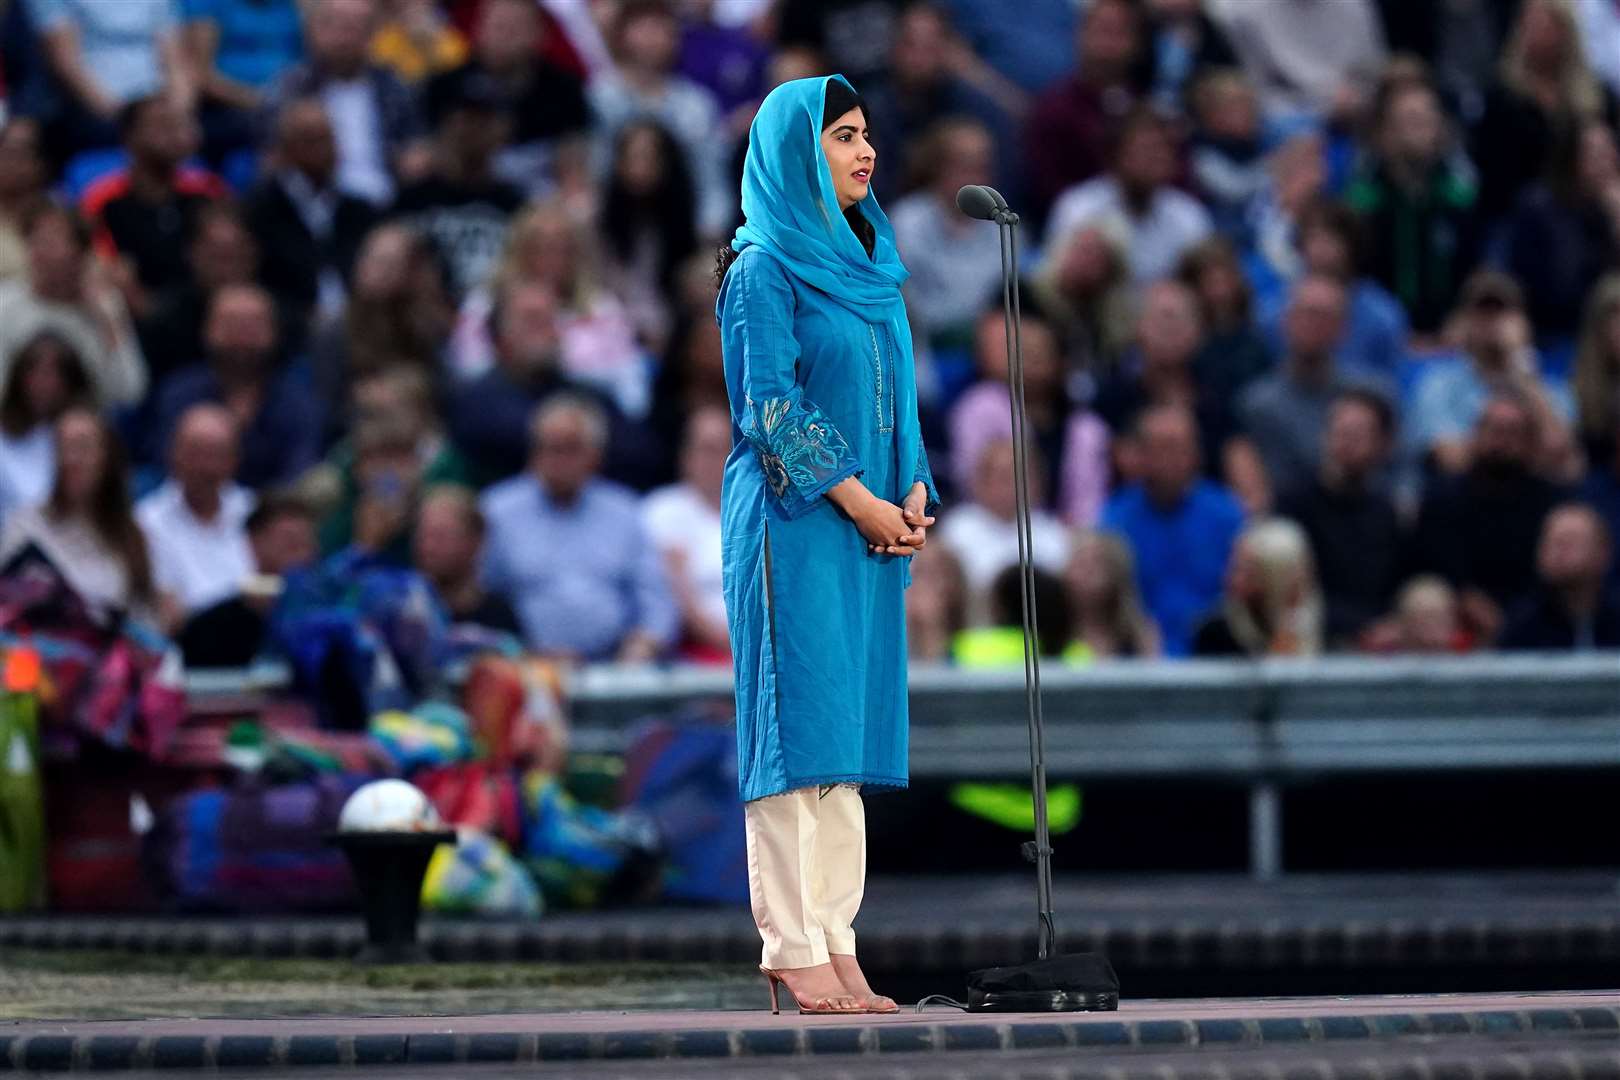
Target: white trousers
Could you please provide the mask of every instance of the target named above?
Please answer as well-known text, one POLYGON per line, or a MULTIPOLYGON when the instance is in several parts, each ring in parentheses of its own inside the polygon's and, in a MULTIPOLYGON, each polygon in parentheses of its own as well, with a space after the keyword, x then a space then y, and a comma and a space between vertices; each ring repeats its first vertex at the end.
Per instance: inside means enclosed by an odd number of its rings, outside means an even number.
POLYGON ((828 963, 830 953, 855 954, 855 936, 851 925, 862 901, 866 859, 864 808, 858 788, 838 784, 827 788, 805 788, 749 802, 744 807, 752 911, 763 941, 762 964, 771 969, 807 967, 828 963))

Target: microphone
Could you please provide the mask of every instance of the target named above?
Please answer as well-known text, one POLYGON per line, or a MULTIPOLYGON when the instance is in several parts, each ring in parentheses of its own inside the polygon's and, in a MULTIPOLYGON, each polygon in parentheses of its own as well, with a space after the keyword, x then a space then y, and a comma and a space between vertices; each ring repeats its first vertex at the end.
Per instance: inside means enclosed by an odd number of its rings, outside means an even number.
POLYGON ((1007 206, 999 194, 989 187, 982 185, 965 185, 958 190, 956 197, 956 204, 959 210, 971 218, 990 221, 996 220, 998 213, 1007 206))

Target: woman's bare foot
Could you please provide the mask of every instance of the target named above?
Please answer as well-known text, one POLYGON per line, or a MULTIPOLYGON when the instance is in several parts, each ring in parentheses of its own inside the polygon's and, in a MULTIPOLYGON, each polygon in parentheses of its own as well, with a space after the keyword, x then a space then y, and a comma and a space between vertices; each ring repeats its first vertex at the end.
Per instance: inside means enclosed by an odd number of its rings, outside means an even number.
MULTIPOLYGON (((866 1007, 863 1000, 856 997, 844 984, 836 973, 832 963, 806 967, 774 970, 774 974, 792 994, 800 1008, 817 1011, 862 1012, 866 1007)), ((773 973, 766 968, 768 978, 773 973)))
POLYGON ((898 1005, 892 998, 877 994, 870 987, 854 955, 844 954, 830 954, 831 967, 846 990, 860 1003, 863 1010, 874 1013, 898 1012, 898 1005))

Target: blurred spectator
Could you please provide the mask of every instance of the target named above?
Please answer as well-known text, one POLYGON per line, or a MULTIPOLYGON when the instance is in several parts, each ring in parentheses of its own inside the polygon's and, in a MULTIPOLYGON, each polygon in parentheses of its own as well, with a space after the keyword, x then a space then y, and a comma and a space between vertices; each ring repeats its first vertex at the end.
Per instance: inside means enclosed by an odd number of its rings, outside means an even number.
POLYGON ((216 202, 199 209, 185 253, 189 271, 184 281, 154 298, 148 315, 138 323, 143 354, 151 358, 151 381, 158 384, 173 371, 203 355, 202 328, 211 296, 220 289, 232 285, 252 285, 258 280, 258 246, 236 208, 230 203, 216 202))
MULTIPOLYGON (((1003 567, 986 588, 988 614, 982 623, 957 632, 952 643, 952 659, 958 667, 974 669, 1020 666, 1025 655, 1024 612, 1024 588, 1021 568, 1015 564, 1003 567)), ((1069 641, 1073 617, 1062 577, 1039 566, 1032 568, 1029 601, 1034 608, 1033 639, 1040 656, 1083 663, 1090 658, 1083 646, 1069 641)))
POLYGON ((1600 466, 1606 464, 1620 445, 1620 274, 1611 274, 1594 283, 1588 295, 1582 328, 1576 351, 1573 385, 1578 411, 1578 435, 1590 459, 1600 466))
POLYGON ((648 538, 663 557, 665 573, 681 615, 681 640, 689 659, 723 662, 730 654, 727 617, 722 577, 720 499, 726 462, 732 449, 730 412, 721 405, 703 406, 690 417, 680 451, 680 481, 654 490, 643 498, 641 508, 643 527, 648 538))
POLYGON ((961 186, 992 182, 995 144, 986 126, 969 118, 949 118, 931 127, 916 146, 916 174, 923 183, 918 190, 896 201, 889 214, 897 246, 911 273, 905 285, 908 312, 915 328, 920 329, 936 347, 961 344, 971 338, 975 316, 1001 289, 1000 230, 964 215, 955 206, 955 196, 961 186))
POLYGON ((1458 320, 1463 356, 1430 362, 1414 390, 1409 416, 1410 434, 1417 449, 1442 473, 1457 474, 1469 468, 1469 437, 1489 397, 1503 391, 1519 396, 1534 411, 1539 443, 1534 449, 1534 465, 1555 465, 1569 448, 1569 426, 1574 410, 1565 388, 1545 384, 1538 374, 1521 292, 1515 280, 1497 272, 1484 270, 1474 273, 1462 290, 1458 320))
POLYGON ((436 414, 432 386, 421 370, 397 365, 358 377, 351 389, 351 436, 332 450, 326 462, 304 478, 300 485, 311 505, 327 504, 319 528, 321 550, 329 554, 353 544, 404 565, 410 559, 409 525, 421 492, 432 486, 466 484, 470 467, 445 437, 436 414))
POLYGON ((1547 177, 1523 192, 1506 227, 1506 266, 1524 286, 1529 314, 1538 340, 1556 343, 1572 338, 1579 328, 1583 302, 1594 281, 1608 271, 1620 268, 1620 158, 1612 129, 1602 121, 1592 118, 1558 134, 1553 141, 1547 177))
POLYGON ((1230 400, 1275 365, 1275 356, 1255 328, 1250 288, 1236 253, 1230 243, 1219 237, 1212 237, 1187 251, 1178 264, 1177 279, 1196 294, 1208 336, 1200 360, 1199 378, 1213 385, 1217 394, 1230 400))
MULTIPOLYGON (((1392 294, 1363 273, 1360 225, 1354 212, 1339 203, 1321 200, 1309 204, 1299 215, 1294 232, 1297 256, 1290 274, 1324 277, 1338 281, 1346 290, 1348 303, 1344 330, 1337 348, 1338 363, 1348 371, 1374 373, 1383 379, 1397 380, 1405 354, 1408 329, 1405 311, 1392 294)), ((1281 346, 1286 305, 1280 303, 1263 317, 1269 335, 1281 346)))
MULTIPOLYGON (((960 47, 944 9, 926 0, 914 0, 900 12, 888 63, 882 72, 859 84, 870 126, 884 146, 898 149, 916 146, 929 130, 945 120, 976 121, 991 145, 985 161, 984 178, 975 182, 1000 184, 1009 198, 1016 198, 1016 172, 1001 167, 1017 150, 1010 142, 1016 130, 1007 113, 997 103, 962 78, 952 63, 960 47)), ((878 192, 889 200, 934 178, 938 174, 919 170, 909 178, 903 169, 893 169, 878 177, 878 192)))
POLYGON ((55 473, 48 499, 39 506, 21 508, 9 513, 0 529, 0 569, 31 545, 47 559, 100 622, 111 624, 125 611, 147 614, 154 599, 151 563, 145 538, 132 513, 124 448, 108 422, 84 406, 72 406, 62 413, 55 423, 55 473))
POLYGON ((1105 229, 1084 224, 1051 239, 1033 280, 1025 286, 1025 293, 1052 321, 1062 343, 1066 367, 1092 383, 1107 376, 1130 345, 1133 331, 1129 265, 1124 246, 1105 229))
POLYGON ((1414 331, 1434 334, 1452 304, 1464 273, 1472 265, 1475 247, 1474 216, 1476 193, 1472 175, 1451 155, 1442 107, 1434 89, 1424 82, 1402 80, 1386 83, 1375 106, 1369 159, 1347 191, 1347 202, 1362 218, 1369 273, 1403 302, 1414 331))
MULTIPOLYGON (((1344 330, 1347 304, 1344 287, 1327 277, 1305 277, 1295 286, 1286 319, 1284 360, 1277 371, 1253 381, 1238 398, 1237 415, 1243 431, 1255 446, 1274 492, 1293 491, 1309 483, 1321 467, 1321 437, 1335 399, 1354 386, 1375 386, 1372 380, 1339 371, 1334 354, 1344 330)), ((1393 396, 1393 387, 1380 385, 1376 388, 1393 396)))
POLYGON ((1456 593, 1443 577, 1425 574, 1413 578, 1402 587, 1396 600, 1389 650, 1404 653, 1433 655, 1466 652, 1474 639, 1461 627, 1459 605, 1456 593))
POLYGON ((26 227, 29 270, 27 280, 0 281, 0 383, 5 379, 4 365, 17 355, 23 345, 45 331, 59 336, 84 363, 102 405, 133 405, 141 400, 148 386, 147 368, 121 294, 107 279, 102 267, 91 255, 89 233, 75 212, 49 203, 37 211, 26 227))
POLYGON ((486 281, 501 252, 510 217, 524 204, 524 193, 493 175, 494 157, 511 129, 502 98, 492 78, 468 76, 436 100, 437 113, 429 117, 434 128, 431 164, 425 176, 402 188, 391 210, 433 243, 448 263, 457 296, 486 281))
POLYGON ((746 134, 741 121, 750 117, 750 107, 764 95, 766 69, 770 54, 767 43, 755 33, 738 24, 736 13, 725 9, 747 7, 725 0, 684 0, 681 10, 683 18, 679 68, 682 75, 707 89, 728 121, 728 127, 739 134, 746 134))
POLYGON ((1162 649, 1158 627, 1143 608, 1137 584, 1135 560, 1128 545, 1116 534, 1086 530, 1079 531, 1071 541, 1069 558, 1063 576, 1072 616, 1071 639, 1087 658, 1100 659, 1120 657, 1145 658, 1157 656, 1162 649))
MULTIPOLYGON (((1181 255, 1212 233, 1211 216, 1197 200, 1172 186, 1177 169, 1175 144, 1170 126, 1150 112, 1138 111, 1125 120, 1119 130, 1108 173, 1064 191, 1053 204, 1047 235, 1061 237, 1082 224, 1096 224, 1115 231, 1130 254, 1131 269, 1137 285, 1144 285, 1172 274, 1181 255)), ((1100 6, 1114 6, 1119 0, 1100 0, 1100 6)))
MULTIPOLYGON (((1108 152, 1115 131, 1138 101, 1143 89, 1136 76, 1146 47, 1145 27, 1139 9, 1127 0, 1097 0, 1087 6, 1077 26, 1075 72, 1046 89, 1035 102, 1025 127, 1025 151, 1032 206, 1031 217, 1038 221, 1048 213, 1061 193, 1100 174, 1116 155, 1108 152)), ((1064 235, 1069 229, 1052 221, 1044 231, 1049 238, 1064 235)))
POLYGON ((370 58, 373 63, 391 71, 406 84, 413 85, 432 75, 456 68, 466 61, 468 54, 467 42, 445 17, 438 0, 380 0, 377 23, 369 45, 370 58))
MULTIPOLYGON (((563 346, 557 298, 548 286, 532 280, 515 280, 501 289, 497 306, 487 317, 495 337, 496 366, 453 391, 449 408, 449 428, 455 443, 468 457, 482 480, 505 478, 520 470, 528 458, 530 418, 535 408, 553 394, 566 389, 597 398, 599 393, 563 370, 563 346)), ((647 488, 650 478, 660 476, 659 455, 646 433, 605 402, 610 433, 605 449, 604 475, 639 489, 647 488)))
POLYGON ((1477 122, 1482 111, 1486 87, 1493 80, 1510 24, 1522 0, 1450 0, 1442 4, 1412 4, 1402 0, 1377 0, 1391 53, 1422 58, 1433 67, 1435 80, 1459 116, 1470 126, 1477 122))
POLYGON ((458 84, 477 75, 493 79, 511 122, 508 143, 497 156, 495 170, 500 178, 523 189, 532 198, 551 184, 552 151, 557 140, 584 132, 590 122, 583 86, 577 75, 548 61, 542 54, 547 22, 535 0, 482 0, 472 32, 472 56, 464 66, 431 79, 424 92, 428 112, 439 111, 438 99, 455 95, 458 84))
POLYGON ((1574 4, 1583 45, 1582 51, 1595 76, 1602 81, 1612 97, 1620 94, 1620 8, 1611 3, 1574 4))
POLYGON ((1102 527, 1122 535, 1136 556, 1137 583, 1146 606, 1162 631, 1165 654, 1175 657, 1190 653, 1197 621, 1218 602, 1229 555, 1243 521, 1243 509, 1226 489, 1200 477, 1199 431, 1196 417, 1183 405, 1160 404, 1145 411, 1136 422, 1135 440, 1141 449, 1141 479, 1122 488, 1113 496, 1103 514, 1102 527))
POLYGON ((1212 71, 1195 82, 1191 96, 1193 127, 1189 157, 1193 182, 1209 207, 1217 231, 1237 245, 1249 244, 1258 202, 1270 183, 1270 167, 1264 152, 1258 97, 1241 72, 1225 68, 1212 71))
POLYGON ((1394 415, 1386 398, 1365 390, 1347 390, 1334 400, 1323 427, 1321 465, 1304 484, 1279 492, 1278 515, 1297 522, 1309 537, 1325 601, 1325 631, 1330 645, 1349 645, 1388 609, 1397 584, 1404 554, 1401 524, 1382 477, 1394 443, 1394 415))
POLYGON ((844 73, 859 90, 873 77, 881 74, 889 61, 904 0, 780 0, 773 14, 777 22, 776 38, 779 45, 810 50, 821 56, 824 71, 844 73))
POLYGON ((261 282, 285 306, 296 312, 301 320, 335 318, 343 310, 348 284, 362 243, 377 217, 372 204, 337 187, 337 147, 330 117, 320 97, 308 97, 287 102, 278 115, 262 181, 248 198, 244 212, 261 251, 261 282))
POLYGON ((1612 541, 1604 522, 1594 510, 1582 504, 1565 504, 1552 511, 1544 522, 1536 552, 1536 588, 1510 612, 1498 646, 1504 649, 1531 650, 1575 649, 1580 650, 1620 648, 1620 596, 1606 586, 1612 555, 1612 541))
POLYGON ((65 340, 47 330, 20 345, 19 352, 6 363, 0 385, 0 523, 13 509, 41 504, 49 493, 55 470, 55 423, 71 406, 94 407, 95 397, 91 379, 82 360, 65 340))
POLYGON ((176 637, 188 668, 236 668, 248 666, 261 654, 267 642, 268 617, 281 590, 284 575, 313 563, 317 552, 314 523, 310 509, 296 498, 271 492, 260 499, 244 523, 254 572, 240 583, 236 594, 192 615, 176 637))
POLYGON ((421 499, 414 517, 413 567, 433 584, 453 624, 474 626, 522 638, 523 631, 515 612, 503 598, 487 591, 479 577, 487 526, 475 492, 466 487, 445 484, 429 488, 421 499))
POLYGON ((1135 349, 1100 386, 1093 407, 1115 434, 1116 463, 1128 481, 1141 476, 1140 454, 1130 436, 1144 410, 1164 404, 1192 409, 1197 416, 1203 462, 1213 475, 1223 474, 1226 442, 1233 433, 1229 401, 1221 397, 1213 381, 1201 380, 1194 366, 1202 354, 1206 334, 1197 297, 1189 288, 1175 281, 1161 281, 1145 289, 1137 317, 1135 349))
POLYGON ((593 385, 610 395, 621 410, 637 417, 648 411, 649 374, 629 316, 619 298, 607 287, 594 231, 572 218, 563 203, 553 200, 526 209, 510 224, 505 251, 488 287, 471 291, 460 308, 450 359, 454 375, 462 380, 484 374, 494 362, 491 311, 494 296, 511 284, 537 283, 549 288, 560 305, 557 314, 561 368, 571 376, 593 385))
POLYGON ((62 158, 83 149, 109 146, 115 143, 120 110, 137 99, 161 93, 188 110, 194 105, 196 86, 180 39, 179 10, 176 0, 23 0, 61 97, 60 110, 51 127, 62 158))
POLYGON ((420 167, 405 158, 411 141, 419 135, 419 123, 411 93, 391 71, 370 64, 367 52, 377 14, 374 0, 322 0, 306 9, 306 60, 283 74, 266 90, 263 126, 269 130, 281 108, 298 99, 317 96, 325 104, 338 145, 337 186, 378 206, 388 205, 395 192, 395 169, 408 173, 420 167))
POLYGON ((927 544, 911 556, 912 584, 905 592, 906 636, 909 659, 919 662, 944 662, 950 660, 953 641, 967 625, 967 592, 960 564, 950 550, 941 543, 927 544))
POLYGON ((233 285, 217 291, 210 300, 203 336, 206 353, 202 362, 174 372, 156 391, 154 443, 147 455, 155 461, 157 448, 168 444, 182 414, 197 402, 214 402, 225 406, 237 421, 241 439, 241 458, 236 480, 253 489, 290 482, 316 461, 322 420, 321 412, 292 372, 278 369, 276 312, 270 294, 255 285, 233 285))
POLYGON ((120 130, 129 159, 128 167, 103 177, 85 192, 80 209, 95 231, 96 245, 103 257, 128 263, 138 282, 136 310, 143 315, 158 294, 185 284, 190 273, 185 257, 199 211, 227 193, 222 181, 211 173, 184 165, 198 147, 198 128, 193 115, 164 97, 143 97, 127 104, 120 114, 120 130))
POLYGON ((1328 188, 1328 143, 1320 133, 1306 132, 1290 137, 1268 155, 1270 183, 1255 204, 1251 248, 1245 251, 1246 268, 1260 302, 1262 312, 1280 310, 1287 284, 1300 272, 1298 225, 1307 208, 1324 199, 1328 188))
POLYGON ((648 422, 662 446, 681 446, 690 417, 709 404, 729 409, 719 328, 714 316, 716 297, 713 254, 701 251, 689 259, 681 270, 676 324, 656 377, 648 422))
POLYGON ((1462 610, 1470 626, 1487 641, 1500 629, 1503 608, 1521 596, 1532 583, 1537 542, 1546 517, 1561 497, 1557 487, 1535 474, 1536 418, 1534 409, 1520 397, 1497 394, 1485 404, 1468 453, 1468 471, 1432 485, 1424 498, 1412 540, 1417 568, 1441 574, 1461 592, 1462 610))
POLYGON ((1024 0, 1019 6, 1017 19, 1006 18, 1004 6, 984 0, 942 0, 958 33, 971 45, 971 53, 991 70, 1029 95, 1039 93, 1073 71, 1076 65, 1074 47, 1077 7, 1068 0, 1024 0))
POLYGON ((146 537, 164 628, 176 631, 186 617, 234 595, 253 567, 244 523, 254 504, 253 495, 233 482, 239 452, 236 419, 222 406, 205 403, 192 406, 178 418, 169 450, 169 479, 135 505, 135 516, 146 537))
POLYGON ((184 37, 190 62, 198 84, 204 140, 211 160, 219 161, 224 152, 253 146, 253 114, 261 105, 266 87, 301 60, 303 49, 298 0, 181 0, 185 20, 184 37))
POLYGON ((666 341, 672 317, 664 298, 673 293, 678 268, 697 250, 694 190, 684 155, 672 136, 654 121, 633 121, 623 126, 615 143, 612 167, 602 202, 598 223, 620 287, 626 296, 643 339, 666 341))
POLYGON ((570 394, 553 397, 533 412, 530 472, 505 481, 486 492, 481 503, 491 528, 484 563, 486 583, 516 607, 530 647, 544 654, 633 663, 651 661, 672 643, 679 628, 679 611, 669 593, 658 554, 644 532, 633 493, 597 476, 609 438, 608 420, 602 408, 587 396, 570 394))
POLYGON ((47 200, 46 188, 49 178, 40 145, 40 130, 36 120, 15 115, 0 126, 0 282, 21 277, 27 272, 26 224, 47 200))
POLYGON ((1266 115, 1281 121, 1311 119, 1344 122, 1354 120, 1361 105, 1361 90, 1381 68, 1387 55, 1379 15, 1373 0, 1247 0, 1223 5, 1220 9, 1226 33, 1251 81, 1259 91, 1266 115))
MULTIPOLYGON (((970 498, 941 519, 938 541, 953 553, 960 565, 967 589, 969 622, 976 625, 991 617, 991 585, 1002 570, 1019 562, 1019 542, 1015 514, 1015 484, 1012 440, 1004 437, 981 443, 966 490, 970 498)), ((1033 563, 1050 573, 1060 573, 1068 556, 1068 534, 1061 521, 1035 504, 1044 479, 1039 452, 1032 452, 1027 461, 1031 493, 1030 524, 1033 563)))
POLYGON ((1146 61, 1152 66, 1151 99, 1157 109, 1168 116, 1183 112, 1185 95, 1200 73, 1215 68, 1232 68, 1239 60, 1222 29, 1209 14, 1205 0, 1147 0, 1145 7, 1147 17, 1148 43, 1146 61))
POLYGON ((1525 187, 1545 172, 1558 132, 1575 128, 1583 119, 1601 119, 1613 126, 1616 122, 1615 100, 1594 76, 1585 59, 1571 5, 1558 0, 1523 0, 1502 58, 1497 78, 1487 93, 1483 114, 1475 130, 1472 153, 1481 177, 1480 210, 1489 222, 1502 218, 1525 187))
POLYGON ((1323 649, 1323 613, 1310 546, 1304 531, 1296 524, 1280 517, 1253 521, 1243 529, 1233 549, 1220 608, 1199 625, 1192 649, 1197 656, 1313 656, 1323 649))
MULTIPOLYGON (((1057 339, 1048 323, 1032 311, 1026 311, 1022 322, 1023 374, 1028 439, 1044 460, 1058 463, 1055 489, 1047 491, 1031 477, 1030 496, 1034 505, 1051 508, 1068 524, 1094 525, 1106 499, 1109 468, 1109 435, 1107 426, 1089 409, 1075 407, 1068 401, 1057 339)), ((959 490, 972 490, 985 447, 993 442, 1012 439, 1011 410, 1007 385, 1007 358, 1003 318, 1000 305, 984 310, 978 321, 977 350, 981 379, 958 398, 949 416, 952 473, 959 490)))
POLYGON ((715 101, 707 90, 675 72, 680 40, 680 23, 666 0, 626 0, 618 7, 610 33, 616 68, 596 75, 588 88, 588 98, 601 139, 600 157, 605 165, 612 142, 621 127, 633 119, 652 118, 666 128, 682 146, 697 188, 699 228, 707 236, 717 236, 733 218, 738 197, 725 172, 727 155, 714 145, 715 136, 723 130, 715 101))
POLYGON ((317 395, 323 402, 347 401, 354 380, 393 366, 405 366, 421 372, 432 381, 438 381, 443 367, 443 355, 454 317, 446 270, 432 245, 416 231, 398 222, 379 226, 366 235, 355 262, 350 294, 342 320, 328 325, 315 345, 313 362, 317 395))

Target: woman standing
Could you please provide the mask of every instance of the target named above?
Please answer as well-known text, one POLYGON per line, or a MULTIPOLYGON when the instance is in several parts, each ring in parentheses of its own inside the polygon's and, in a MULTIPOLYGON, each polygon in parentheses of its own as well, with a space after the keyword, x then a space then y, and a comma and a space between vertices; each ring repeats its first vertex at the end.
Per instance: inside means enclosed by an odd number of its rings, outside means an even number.
POLYGON ((906 277, 887 218, 869 192, 875 158, 862 101, 842 76, 785 82, 767 97, 752 125, 741 191, 745 222, 721 257, 722 283, 717 309, 734 431, 722 498, 723 576, 735 671, 740 788, 745 807, 751 897, 774 1007, 778 982, 787 986, 802 1012, 896 1011, 895 1002, 872 992, 855 958, 854 920, 865 882, 865 833, 860 787, 905 787, 908 737, 904 589, 909 582, 909 555, 922 546, 938 500, 919 433, 911 338, 900 288, 906 277))

